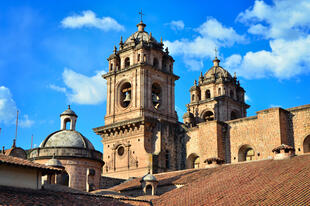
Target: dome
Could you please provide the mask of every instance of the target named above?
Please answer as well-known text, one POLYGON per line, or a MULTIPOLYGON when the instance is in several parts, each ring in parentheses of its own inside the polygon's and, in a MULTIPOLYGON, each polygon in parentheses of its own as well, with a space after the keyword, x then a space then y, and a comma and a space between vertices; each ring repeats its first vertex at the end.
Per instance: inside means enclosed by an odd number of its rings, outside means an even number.
POLYGON ((65 115, 76 116, 77 117, 76 113, 72 110, 71 111, 70 105, 68 105, 68 109, 66 110, 62 113, 61 114, 60 116, 65 115))
POLYGON ((204 76, 206 79, 210 78, 214 76, 216 76, 216 78, 221 78, 219 77, 228 78, 232 78, 232 77, 229 72, 220 66, 215 67, 214 65, 213 67, 212 67, 206 72, 204 76))
POLYGON ((129 44, 132 40, 133 39, 138 43, 142 42, 140 41, 144 41, 146 42, 150 40, 156 43, 158 43, 151 35, 144 31, 138 31, 136 32, 129 37, 125 42, 125 44, 129 44))
POLYGON ((216 79, 221 78, 227 78, 231 79, 232 77, 230 73, 226 70, 220 66, 219 65, 220 60, 215 57, 214 61, 213 59, 214 66, 212 67, 205 73, 204 78, 207 79, 215 77, 216 79))
POLYGON ((83 148, 90 149, 94 150, 94 147, 90 141, 80 133, 76 131, 70 130, 59 130, 61 131, 57 131, 51 134, 41 143, 40 147, 68 147, 83 148))
POLYGON ((157 179, 155 178, 156 177, 151 174, 149 173, 143 177, 142 180, 145 181, 157 181, 157 179))
POLYGON ((54 158, 54 155, 53 158, 49 160, 44 164, 47 166, 57 167, 60 168, 64 168, 62 164, 59 160, 54 158))

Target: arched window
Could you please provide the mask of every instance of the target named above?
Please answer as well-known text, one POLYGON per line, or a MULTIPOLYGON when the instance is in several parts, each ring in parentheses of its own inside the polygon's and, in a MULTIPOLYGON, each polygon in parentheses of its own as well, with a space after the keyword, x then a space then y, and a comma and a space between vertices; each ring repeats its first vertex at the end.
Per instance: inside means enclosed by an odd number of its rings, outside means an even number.
POLYGON ((197 154, 193 153, 194 154, 189 155, 186 161, 186 165, 187 169, 194 168, 199 168, 200 160, 199 156, 197 154))
POLYGON ((210 90, 206 90, 205 95, 206 99, 212 98, 211 97, 211 95, 210 90))
POLYGON ((195 95, 193 93, 192 97, 192 101, 195 101, 195 95))
POLYGON ((249 145, 242 145, 244 146, 240 147, 238 154, 238 160, 239 162, 246 161, 250 161, 254 159, 255 153, 253 148, 249 145))
POLYGON ((123 84, 120 89, 120 102, 121 106, 125 108, 126 107, 130 104, 131 100, 131 84, 128 82, 127 82, 123 84))
POLYGON ((69 176, 67 172, 65 171, 61 172, 63 173, 57 175, 56 180, 56 184, 58 184, 62 185, 69 186, 69 176))
POLYGON ((140 62, 140 54, 138 54, 137 58, 137 62, 140 62))
POLYGON ((147 185, 146 188, 146 195, 152 195, 152 191, 153 189, 152 185, 147 185))
POLYGON ((147 62, 147 58, 145 53, 143 57, 143 62, 147 62))
POLYGON ((221 93, 221 88, 218 88, 218 94, 220 97, 221 93))
POLYGON ((159 62, 157 58, 154 58, 153 61, 153 66, 154 68, 158 68, 159 62))
POLYGON ((158 109, 160 105, 161 99, 161 86, 160 88, 159 84, 155 83, 152 86, 152 102, 155 109, 158 109))
POLYGON ((110 67, 110 71, 114 70, 113 69, 113 64, 111 62, 110 67))
POLYGON ((204 113, 203 116, 203 120, 206 121, 210 121, 214 120, 214 115, 212 111, 208 111, 204 113))
POLYGON ((125 68, 128 68, 130 65, 130 58, 128 57, 126 58, 125 59, 125 68))
POLYGON ((68 118, 64 120, 65 124, 65 130, 70 130, 71 128, 71 120, 68 118))
POLYGON ((310 135, 308 135, 305 139, 303 143, 303 149, 304 153, 309 153, 310 151, 310 135))

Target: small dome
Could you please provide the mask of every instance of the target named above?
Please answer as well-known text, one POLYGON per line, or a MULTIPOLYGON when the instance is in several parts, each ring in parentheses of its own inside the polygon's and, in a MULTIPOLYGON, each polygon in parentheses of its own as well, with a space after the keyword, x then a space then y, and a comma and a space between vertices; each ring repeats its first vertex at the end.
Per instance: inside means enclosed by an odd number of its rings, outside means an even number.
POLYGON ((215 78, 221 78, 219 77, 226 78, 232 78, 231 74, 226 70, 220 66, 215 66, 211 67, 204 75, 205 79, 211 78, 215 76, 215 78))
POLYGON ((90 149, 94 150, 94 147, 90 141, 80 133, 76 131, 70 130, 59 130, 61 131, 57 131, 51 134, 41 143, 40 147, 70 147, 83 148, 90 149))
POLYGON ((157 181, 157 179, 155 178, 156 177, 151 174, 149 173, 143 177, 142 180, 145 181, 157 181))
POLYGON ((76 116, 77 117, 76 113, 72 110, 71 111, 70 105, 68 105, 68 109, 66 110, 62 113, 61 114, 60 116, 65 115, 76 116))
POLYGON ((213 61, 214 65, 205 73, 204 78, 207 79, 215 78, 216 79, 221 78, 225 78, 232 79, 232 77, 230 73, 226 70, 220 66, 219 65, 220 60, 216 57, 215 58, 213 61))
POLYGON ((60 168, 64 168, 62 164, 59 160, 54 158, 54 155, 53 158, 49 160, 44 164, 47 166, 57 167, 60 168))
POLYGON ((149 41, 150 38, 151 40, 152 41, 156 43, 158 43, 155 38, 154 38, 146 32, 144 31, 138 31, 136 32, 129 37, 125 42, 125 44, 129 44, 132 40, 133 39, 138 43, 142 42, 140 41, 145 41, 145 42, 149 41))

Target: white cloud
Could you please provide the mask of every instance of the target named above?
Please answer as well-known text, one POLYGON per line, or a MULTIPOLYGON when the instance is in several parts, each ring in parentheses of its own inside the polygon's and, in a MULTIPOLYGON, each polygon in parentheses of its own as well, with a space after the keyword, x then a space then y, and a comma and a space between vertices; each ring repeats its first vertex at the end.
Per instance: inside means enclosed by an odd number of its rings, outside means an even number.
POLYGON ((298 0, 294 1, 290 0, 273 0, 273 5, 269 5, 264 2, 260 0, 256 0, 253 7, 243 12, 238 15, 237 20, 248 25, 249 25, 249 33, 262 35, 267 38, 275 38, 294 39, 298 38, 302 35, 304 35, 309 31, 310 27, 310 0, 298 0))
POLYGON ((230 71, 235 71, 240 75, 247 78, 253 78, 276 77, 280 79, 287 79, 300 74, 310 72, 310 37, 309 30, 310 16, 308 15, 310 12, 310 2, 300 0, 297 2, 289 0, 274 0, 274 5, 268 5, 262 1, 255 1, 254 7, 239 14, 237 20, 246 24, 249 25, 249 33, 257 35, 261 35, 265 38, 268 39, 270 48, 269 51, 265 50, 256 51, 256 52, 249 51, 243 56, 236 54, 229 57, 225 60, 224 64, 230 71))
POLYGON ((100 29, 104 31, 111 31, 109 30, 121 31, 125 30, 124 26, 119 24, 116 20, 110 17, 107 17, 97 18, 95 13, 92 10, 82 11, 82 15, 77 15, 69 16, 65 18, 61 21, 62 26, 65 28, 73 28, 92 27, 100 29))
MULTIPOLYGON (((194 66, 198 66, 197 62, 199 62, 207 58, 213 59, 215 54, 214 51, 215 48, 226 47, 230 47, 236 43, 240 43, 245 41, 245 37, 243 35, 239 35, 233 28, 224 26, 219 22, 215 19, 210 17, 200 26, 194 30, 198 33, 198 36, 192 40, 184 39, 176 40, 172 42, 166 40, 164 43, 170 50, 171 54, 176 55, 180 55, 184 57, 185 65, 190 65, 193 61, 197 64, 194 66)), ((193 67, 198 70, 202 67, 193 67)), ((200 66, 204 66, 201 63, 200 66)))
MULTIPOLYGON (((3 123, 7 125, 14 124, 15 124, 17 111, 17 107, 15 102, 12 97, 12 95, 9 89, 3 86, 0 86, 0 123, 3 123)), ((29 119, 29 116, 27 115, 23 115, 19 122, 21 127, 31 127, 34 123, 34 121, 29 119)))
POLYGON ((60 87, 56 85, 52 84, 51 83, 48 87, 56 91, 66 93, 67 91, 65 87, 60 87))
POLYGON ((21 127, 28 128, 32 126, 35 122, 32 120, 30 120, 28 115, 23 115, 23 117, 20 121, 19 126, 21 127))
POLYGON ((246 102, 250 102, 251 100, 251 99, 246 93, 244 97, 246 102))
POLYGON ((62 75, 65 84, 67 88, 58 87, 58 85, 52 89, 58 88, 56 90, 62 92, 66 91, 66 95, 69 101, 73 103, 84 104, 98 104, 102 102, 106 99, 106 81, 100 76, 106 71, 100 71, 94 76, 89 77, 82 74, 76 72, 70 69, 65 68, 65 69, 62 75))
POLYGON ((171 21, 172 22, 165 24, 168 25, 169 25, 172 30, 183 30, 185 26, 183 21, 182 20, 178 20, 176 21, 175 20, 171 21))
POLYGON ((0 122, 3 123, 7 124, 11 124, 13 119, 16 118, 16 110, 17 112, 16 104, 12 97, 11 93, 9 89, 3 86, 0 86, 0 122))

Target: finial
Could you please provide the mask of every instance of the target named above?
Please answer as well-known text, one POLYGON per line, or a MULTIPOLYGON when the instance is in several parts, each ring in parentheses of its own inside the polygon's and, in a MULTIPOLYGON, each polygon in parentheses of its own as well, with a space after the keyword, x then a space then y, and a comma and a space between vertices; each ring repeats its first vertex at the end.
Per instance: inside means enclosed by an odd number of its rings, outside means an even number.
POLYGON ((203 77, 202 71, 200 74, 200 77, 203 77))
POLYGON ((218 51, 216 47, 215 46, 214 52, 215 50, 215 59, 217 59, 217 53, 218 51))
POLYGON ((163 44, 163 40, 161 36, 160 43, 163 44))
POLYGON ((16 139, 13 139, 13 143, 12 148, 15 148, 16 146, 16 139))
POLYGON ((237 78, 236 73, 235 71, 234 74, 234 78, 237 78))
POLYGON ((71 109, 70 106, 71 105, 68 105, 68 109, 71 109))
POLYGON ((2 153, 5 154, 5 147, 3 145, 2 149, 2 153))
POLYGON ((122 45, 123 43, 123 39, 121 35, 120 42, 119 44, 122 45))
POLYGON ((141 20, 139 24, 137 24, 138 30, 138 31, 143 32, 144 31, 144 27, 146 26, 143 22, 143 18, 142 20, 143 15, 146 15, 142 13, 142 8, 141 11, 139 13, 141 16, 141 20))
POLYGON ((197 86, 197 82, 198 81, 194 80, 194 86, 197 86))
POLYGON ((116 55, 117 49, 117 48, 114 44, 114 49, 113 51, 116 55))
POLYGON ((144 15, 146 14, 143 14, 142 9, 141 9, 139 13, 141 17, 141 24, 143 21, 143 15, 144 15))

